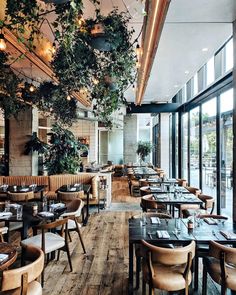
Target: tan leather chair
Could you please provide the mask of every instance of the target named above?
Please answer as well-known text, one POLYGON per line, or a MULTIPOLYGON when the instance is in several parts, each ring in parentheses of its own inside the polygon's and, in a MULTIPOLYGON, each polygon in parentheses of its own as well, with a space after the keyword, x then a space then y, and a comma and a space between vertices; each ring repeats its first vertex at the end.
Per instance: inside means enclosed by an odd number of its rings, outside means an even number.
POLYGON ((161 204, 157 204, 154 197, 150 194, 148 195, 142 196, 140 205, 143 211, 146 212, 151 211, 166 210, 166 206, 161 204))
POLYGON ((201 194, 197 196, 199 197, 198 198, 203 201, 203 204, 200 209, 186 209, 182 210, 183 217, 186 218, 193 215, 197 212, 197 213, 202 215, 205 214, 213 214, 215 202, 214 198, 210 196, 201 194))
POLYGON ((74 192, 66 192, 58 191, 57 194, 57 199, 63 202, 70 202, 75 199, 79 199, 84 197, 84 191, 74 192))
POLYGON ((146 250, 146 256, 143 260, 143 292, 146 287, 146 282, 149 286, 149 294, 154 294, 154 289, 159 289, 171 292, 172 291, 177 291, 185 289, 185 295, 188 295, 188 289, 190 284, 192 280, 191 268, 192 260, 195 255, 195 242, 193 241, 188 245, 183 247, 172 249, 165 248, 154 246, 143 240, 142 243, 146 250))
POLYGON ((3 271, 2 275, 1 294, 12 295, 42 295, 42 287, 40 283, 36 280, 41 274, 43 270, 44 266, 44 255, 43 251, 39 248, 32 246, 27 246, 25 252, 27 260, 31 261, 31 263, 25 266, 15 269, 7 270, 3 271))
POLYGON ((28 201, 34 199, 34 192, 32 191, 28 191, 30 192, 14 193, 8 192, 7 194, 9 199, 11 200, 9 201, 16 202, 23 202, 28 201))
POLYGON ((236 292, 236 249, 222 245, 214 241, 210 241, 209 248, 209 253, 208 257, 203 257, 203 277, 202 294, 205 295, 207 294, 207 272, 213 280, 221 286, 221 295, 225 295, 228 288, 236 292))
POLYGON ((177 179, 177 183, 179 187, 180 186, 186 187, 187 185, 187 180, 185 179, 177 179))
MULTIPOLYGON (((136 288, 134 289, 138 290, 139 289, 139 285, 141 268, 141 261, 144 256, 144 253, 142 245, 138 244, 135 244, 135 248, 136 266, 136 288)), ((172 219, 172 216, 168 214, 164 213, 156 213, 148 212, 150 213, 146 213, 146 218, 157 217, 161 219, 172 219)), ((142 214, 132 215, 131 219, 141 218, 142 214)), ((163 244, 162 247, 173 248, 173 245, 169 244, 163 244)))
MULTIPOLYGON (((189 204, 180 204, 182 205, 177 205, 178 209, 179 207, 180 217, 183 217, 183 210, 194 209, 196 210, 200 208, 200 206, 199 205, 189 204)), ((188 187, 187 185, 186 189, 191 193, 197 196, 197 197, 201 194, 201 190, 197 188, 193 187, 188 187)))

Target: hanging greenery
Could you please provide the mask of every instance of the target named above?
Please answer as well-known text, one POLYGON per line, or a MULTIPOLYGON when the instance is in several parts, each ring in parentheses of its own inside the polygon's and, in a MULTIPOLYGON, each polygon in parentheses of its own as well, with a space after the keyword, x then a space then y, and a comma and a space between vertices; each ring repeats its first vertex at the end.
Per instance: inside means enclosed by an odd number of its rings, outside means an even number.
POLYGON ((1 67, 0 76, 0 107, 4 112, 4 114, 5 118, 9 118, 11 115, 15 116, 22 110, 26 107, 21 101, 21 89, 20 85, 22 81, 20 80, 6 63, 8 58, 7 54, 4 52, 0 51, 0 69, 1 67))
MULTIPOLYGON (((22 98, 25 102, 34 104, 41 110, 53 115, 55 119, 65 124, 72 124, 77 118, 76 101, 70 93, 77 92, 84 90, 93 103, 93 112, 98 119, 102 121, 104 125, 111 126, 111 121, 112 113, 122 105, 126 103, 124 93, 128 86, 134 82, 135 70, 135 55, 131 41, 134 30, 129 30, 128 25, 130 18, 129 14, 124 12, 119 13, 116 8, 106 16, 101 15, 99 9, 96 9, 96 19, 88 19, 83 22, 79 21, 82 14, 83 5, 82 0, 59 1, 45 0, 46 4, 46 8, 42 8, 39 1, 29 1, 7 0, 7 5, 6 14, 8 14, 8 27, 19 32, 18 36, 22 35, 22 41, 26 35, 29 44, 33 44, 34 39, 40 30, 40 25, 47 16, 48 11, 55 10, 56 18, 51 24, 58 42, 57 50, 51 63, 55 76, 59 82, 59 86, 49 82, 43 82, 34 93, 30 93, 27 87, 21 93, 22 98), (25 34, 25 30, 29 30, 29 35, 25 34), (73 99, 67 100, 68 95, 73 99), (105 43, 105 49, 102 48, 105 43), (98 44, 102 42, 101 46, 98 44)), ((96 6, 100 3, 96 0, 91 0, 96 6)))

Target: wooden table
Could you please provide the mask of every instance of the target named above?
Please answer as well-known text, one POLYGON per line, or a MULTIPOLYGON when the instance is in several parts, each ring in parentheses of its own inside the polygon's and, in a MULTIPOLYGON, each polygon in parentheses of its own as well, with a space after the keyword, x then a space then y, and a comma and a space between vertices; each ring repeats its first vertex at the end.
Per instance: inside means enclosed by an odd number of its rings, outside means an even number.
POLYGON ((0 271, 2 271, 7 268, 12 264, 14 263, 17 257, 17 252, 15 247, 8 243, 0 243, 0 254, 7 254, 8 256, 9 257, 1 262, 0 263, 0 271))
POLYGON ((141 240, 145 240, 154 244, 159 245, 168 243, 176 245, 184 245, 188 243, 193 240, 198 244, 209 244, 209 241, 214 240, 223 244, 231 244, 236 245, 236 240, 227 240, 220 232, 220 230, 225 230, 231 232, 236 233, 236 226, 230 221, 220 222, 215 225, 209 225, 203 219, 200 226, 196 227, 192 230, 188 230, 187 225, 187 219, 160 219, 160 224, 151 224, 151 221, 148 217, 146 226, 142 226, 139 219, 129 219, 129 294, 133 294, 133 272, 134 244, 140 244, 141 240), (165 230, 169 233, 170 237, 169 239, 162 239, 158 238, 156 232, 158 230, 165 230), (180 234, 176 235, 174 231, 176 227, 176 220, 178 220, 180 227, 180 234))
POLYGON ((83 221, 83 225, 86 225, 88 221, 89 217, 89 194, 91 189, 91 185, 89 184, 81 184, 79 185, 70 185, 69 187, 66 185, 61 186, 56 192, 60 191, 62 192, 73 193, 78 192, 82 190, 83 190, 86 195, 86 216, 83 221))
MULTIPOLYGON (((167 192, 163 190, 162 189, 162 188, 158 186, 154 186, 148 185, 150 186, 144 186, 140 188, 141 194, 141 195, 152 194, 150 193, 166 194, 167 192)), ((182 193, 183 194, 190 194, 190 192, 184 187, 178 187, 174 189, 176 190, 174 191, 182 193)), ((174 192, 169 192, 172 194, 174 194, 174 192)))
POLYGON ((154 169, 145 167, 140 167, 138 168, 133 168, 133 171, 134 175, 144 178, 151 177, 149 176, 157 175, 157 173, 154 169))

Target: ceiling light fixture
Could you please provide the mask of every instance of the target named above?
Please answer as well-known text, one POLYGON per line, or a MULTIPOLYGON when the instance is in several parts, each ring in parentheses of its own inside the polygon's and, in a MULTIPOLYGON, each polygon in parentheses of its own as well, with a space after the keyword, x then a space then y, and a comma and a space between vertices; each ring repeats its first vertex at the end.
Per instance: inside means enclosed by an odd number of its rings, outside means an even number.
POLYGON ((175 84, 174 87, 177 88, 180 86, 177 84, 175 84))
POLYGON ((5 51, 6 49, 6 44, 5 40, 4 35, 2 32, 2 31, 1 29, 0 38, 0 51, 5 51))
POLYGON ((189 74, 189 71, 187 70, 183 73, 188 74, 189 74))
POLYGON ((202 52, 207 52, 208 50, 208 48, 206 47, 204 48, 202 48, 202 52))

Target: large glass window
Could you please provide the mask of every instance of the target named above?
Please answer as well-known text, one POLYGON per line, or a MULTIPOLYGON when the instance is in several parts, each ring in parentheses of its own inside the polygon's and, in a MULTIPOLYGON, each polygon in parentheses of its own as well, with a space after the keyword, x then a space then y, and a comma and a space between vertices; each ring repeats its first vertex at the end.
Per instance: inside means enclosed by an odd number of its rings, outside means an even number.
POLYGON ((216 171, 216 97, 202 104, 202 156, 203 154, 202 161, 202 187, 203 193, 212 196, 216 198, 216 182, 217 178, 216 171))
POLYGON ((206 78, 207 85, 209 85, 214 82, 215 78, 214 60, 214 57, 212 57, 207 63, 207 80, 206 78))
POLYGON ((225 70, 226 72, 232 69, 233 67, 233 39, 232 39, 226 44, 225 49, 225 70))
POLYGON ((175 132, 176 138, 175 153, 176 159, 175 157, 176 171, 176 176, 179 177, 178 167, 178 163, 180 162, 178 162, 179 158, 178 153, 178 139, 179 141, 178 132, 178 128, 179 130, 178 126, 179 122, 178 123, 179 117, 178 113, 176 113, 176 134, 175 132))
POLYGON ((195 187, 199 187, 199 107, 196 108, 190 111, 190 185, 195 187))
POLYGON ((232 216, 232 204, 233 191, 232 191, 233 173, 233 127, 232 123, 233 119, 233 89, 231 89, 221 94, 220 98, 221 120, 221 195, 220 193, 221 199, 221 213, 232 216))
POLYGON ((188 181, 188 113, 184 113, 182 117, 182 177, 188 181))

